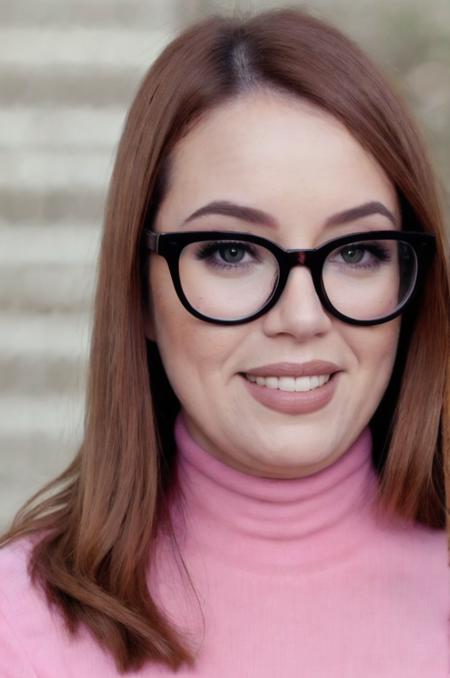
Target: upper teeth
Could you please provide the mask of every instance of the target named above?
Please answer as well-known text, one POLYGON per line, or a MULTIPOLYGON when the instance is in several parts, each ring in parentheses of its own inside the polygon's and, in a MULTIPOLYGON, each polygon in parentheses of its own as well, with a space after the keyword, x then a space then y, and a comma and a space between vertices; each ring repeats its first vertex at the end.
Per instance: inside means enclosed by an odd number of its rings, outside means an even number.
POLYGON ((295 378, 293 377, 276 377, 274 376, 262 377, 246 374, 246 378, 251 381, 258 384, 272 389, 276 389, 293 392, 302 392, 311 390, 319 387, 323 385, 329 380, 331 375, 304 376, 295 378))

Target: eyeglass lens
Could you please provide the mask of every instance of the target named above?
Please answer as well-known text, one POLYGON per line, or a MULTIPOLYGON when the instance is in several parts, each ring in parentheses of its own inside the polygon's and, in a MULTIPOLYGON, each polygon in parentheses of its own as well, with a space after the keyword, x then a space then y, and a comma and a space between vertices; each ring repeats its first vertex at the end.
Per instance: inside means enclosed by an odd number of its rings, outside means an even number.
MULTIPOLYGON (((263 246, 248 241, 206 240, 185 245, 180 258, 179 267, 181 286, 191 306, 204 315, 217 320, 239 320, 257 313, 269 300, 276 289, 280 274, 278 261, 272 252, 263 246)), ((332 306, 339 312, 352 319, 367 321, 381 319, 396 311, 410 296, 415 284, 417 273, 417 258, 413 247, 407 242, 399 240, 366 239, 339 246, 326 257, 322 271, 323 288, 332 306)))

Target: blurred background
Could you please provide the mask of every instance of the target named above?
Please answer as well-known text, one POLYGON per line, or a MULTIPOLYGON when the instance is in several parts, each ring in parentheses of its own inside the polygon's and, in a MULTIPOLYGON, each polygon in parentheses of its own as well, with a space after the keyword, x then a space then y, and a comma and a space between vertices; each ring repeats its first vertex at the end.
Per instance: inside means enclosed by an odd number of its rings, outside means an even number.
MULTIPOLYGON (((7 525, 23 501, 65 466, 76 450, 82 435, 83 403, 96 262, 105 195, 125 114, 142 76, 161 49, 186 24, 213 11, 253 11, 285 4, 274 2, 215 2, 204 0, 0 0, 0 480, 0 529, 7 525)), ((447 208, 450 204, 450 0, 312 0, 290 4, 308 9, 312 14, 330 20, 355 39, 394 81, 410 105, 429 144, 447 208)))

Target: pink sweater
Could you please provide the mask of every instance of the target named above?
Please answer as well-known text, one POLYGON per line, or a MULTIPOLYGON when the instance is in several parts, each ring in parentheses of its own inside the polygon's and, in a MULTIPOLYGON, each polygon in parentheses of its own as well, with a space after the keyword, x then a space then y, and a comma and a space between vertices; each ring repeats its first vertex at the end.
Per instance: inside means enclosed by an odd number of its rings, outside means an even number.
MULTIPOLYGON (((182 669, 175 674, 165 667, 151 665, 129 676, 196 676, 204 678, 443 678, 448 676, 448 571, 445 531, 381 519, 374 509, 378 481, 371 462, 371 437, 367 429, 341 459, 308 478, 281 480, 250 476, 228 466, 211 456, 190 438, 180 414, 176 422, 179 480, 184 499, 172 507, 180 547, 198 595, 198 602, 163 539, 149 577, 156 599, 198 650, 195 670, 182 669)), ((119 676, 112 661, 83 629, 77 638, 69 638, 58 615, 48 609, 41 594, 30 586, 25 567, 27 543, 23 541, 0 551, 0 678, 98 678, 119 676)))

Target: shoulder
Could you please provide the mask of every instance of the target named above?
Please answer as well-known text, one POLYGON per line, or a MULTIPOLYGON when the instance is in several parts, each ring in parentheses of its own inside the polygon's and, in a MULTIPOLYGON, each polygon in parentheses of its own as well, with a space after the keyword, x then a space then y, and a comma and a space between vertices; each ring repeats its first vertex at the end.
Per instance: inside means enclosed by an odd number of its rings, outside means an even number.
POLYGON ((25 564, 37 539, 30 537, 22 537, 15 540, 0 548, 0 568, 2 571, 7 570, 12 567, 13 569, 20 563, 25 564))
POLYGON ((410 556, 409 560, 416 568, 419 575, 421 573, 428 578, 430 586, 446 598, 448 604, 448 595, 444 595, 448 590, 450 572, 448 558, 448 536, 445 529, 437 529, 428 527, 421 524, 414 524, 406 533, 405 548, 409 547, 406 553, 410 556))
POLYGON ((31 583, 28 573, 28 561, 32 551, 33 543, 31 539, 26 538, 22 538, 8 544, 0 549, 0 600, 11 597, 15 598, 17 593, 23 592, 31 583))
POLYGON ((4 678, 15 678, 20 675, 24 678, 36 678, 32 666, 30 648, 27 641, 31 638, 39 645, 45 640, 51 621, 51 617, 44 594, 39 588, 33 585, 28 570, 28 564, 33 545, 33 540, 24 538, 16 541, 0 549, 0 675, 4 678))
POLYGON ((33 622, 36 608, 42 604, 36 591, 34 592, 28 572, 28 559, 32 546, 31 541, 23 539, 8 545, 0 549, 0 676, 7 678, 18 676, 25 678, 37 678, 23 645, 23 630, 20 626, 24 623, 33 622))
POLYGON ((408 521, 400 517, 384 519, 377 516, 378 528, 375 543, 380 561, 384 558, 388 558, 397 568, 403 571, 404 575, 417 581, 422 581, 424 585, 444 598, 450 582, 449 555, 448 535, 445 529, 432 528, 421 523, 408 521))
POLYGON ((40 593, 32 584, 28 569, 28 565, 34 543, 31 538, 21 538, 7 545, 0 549, 0 606, 12 601, 16 604, 24 601, 24 597, 27 596, 42 598, 40 593))
POLYGON ((397 534, 400 546, 408 550, 410 554, 419 560, 425 559, 431 567, 435 567, 442 572, 442 568, 448 569, 448 536, 445 529, 432 528, 419 523, 409 523, 399 522, 397 529, 397 534))
POLYGON ((70 633, 58 608, 48 603, 46 595, 39 584, 34 585, 29 572, 29 563, 33 548, 41 539, 43 535, 33 535, 33 537, 20 539, 0 549, 0 678, 37 678, 43 676, 47 678, 102 676, 116 676, 117 672, 112 657, 101 648, 85 628, 79 628, 76 634, 70 633))

